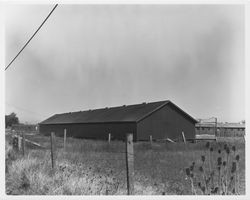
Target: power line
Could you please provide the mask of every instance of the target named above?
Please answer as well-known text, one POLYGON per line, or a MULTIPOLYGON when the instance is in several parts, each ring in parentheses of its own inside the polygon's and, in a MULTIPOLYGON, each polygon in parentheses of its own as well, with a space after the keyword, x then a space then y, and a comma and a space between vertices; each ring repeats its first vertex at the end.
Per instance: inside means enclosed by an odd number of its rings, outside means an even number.
POLYGON ((56 4, 48 15, 42 23, 34 33, 31 37, 25 44, 15 57, 14 57, 5 69, 5 72, 9 67, 19 55, 24 49, 33 38, 40 29, 50 16, 56 8, 58 5, 59 4, 56 4))

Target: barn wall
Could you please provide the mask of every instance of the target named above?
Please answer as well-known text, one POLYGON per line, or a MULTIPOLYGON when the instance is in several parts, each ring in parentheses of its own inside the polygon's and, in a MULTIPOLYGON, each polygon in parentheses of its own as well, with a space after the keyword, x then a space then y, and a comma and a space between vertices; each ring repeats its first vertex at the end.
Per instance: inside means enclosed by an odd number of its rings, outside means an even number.
POLYGON ((117 139, 122 140, 125 138, 125 134, 128 133, 134 133, 135 140, 136 138, 136 124, 134 123, 92 123, 90 124, 58 124, 50 125, 40 124, 40 125, 39 129, 41 134, 48 135, 52 134, 51 133, 51 132, 55 132, 56 136, 63 136, 64 129, 67 129, 67 136, 81 138, 87 138, 104 140, 108 139, 108 134, 111 133, 112 139, 117 139))
POLYGON ((172 105, 168 104, 163 107, 149 116, 144 119, 137 124, 137 139, 140 140, 148 140, 150 135, 152 135, 153 139, 161 139, 166 138, 175 139, 180 138, 182 137, 181 132, 184 131, 186 138, 195 138, 195 124, 192 120, 188 118, 181 112, 172 105))

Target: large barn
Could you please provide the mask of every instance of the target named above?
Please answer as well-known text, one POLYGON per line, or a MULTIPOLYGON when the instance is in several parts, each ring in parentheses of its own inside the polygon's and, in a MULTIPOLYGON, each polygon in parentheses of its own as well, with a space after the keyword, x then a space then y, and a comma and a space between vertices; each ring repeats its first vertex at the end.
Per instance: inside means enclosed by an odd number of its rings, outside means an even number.
POLYGON ((153 139, 164 139, 169 138, 174 140, 182 137, 182 132, 184 132, 186 138, 195 138, 195 126, 196 120, 173 103, 170 101, 159 101, 157 102, 146 103, 131 105, 125 105, 117 107, 104 108, 84 111, 56 114, 49 118, 39 124, 39 130, 41 134, 48 135, 52 132, 55 132, 56 136, 63 136, 65 128, 68 136, 80 138, 86 138, 106 140, 110 132, 112 139, 124 140, 127 133, 133 133, 135 141, 148 140, 151 134, 153 139))

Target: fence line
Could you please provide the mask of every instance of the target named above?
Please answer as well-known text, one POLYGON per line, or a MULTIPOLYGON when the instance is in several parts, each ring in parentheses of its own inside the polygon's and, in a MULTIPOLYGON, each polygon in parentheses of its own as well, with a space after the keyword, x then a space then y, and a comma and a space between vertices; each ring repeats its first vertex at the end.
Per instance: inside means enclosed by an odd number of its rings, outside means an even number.
MULTIPOLYGON (((121 160, 125 162, 126 162, 126 166, 127 194, 129 195, 133 195, 134 193, 134 156, 135 156, 133 144, 133 134, 129 133, 126 137, 125 148, 123 148, 127 151, 109 151, 108 149, 107 153, 113 153, 125 155, 124 157, 122 156, 118 158, 98 158, 92 159, 98 161, 103 161, 103 160, 107 161, 116 160, 114 161, 121 160)), ((52 169, 56 169, 56 141, 56 137, 54 132, 51 133, 50 142, 51 159, 52 169)), ((18 141, 18 145, 17 145, 19 148, 19 142, 20 138, 22 139, 23 155, 25 155, 25 141, 26 141, 24 132, 22 132, 22 138, 21 137, 16 137, 18 141)), ((63 139, 64 144, 63 148, 65 152, 66 150, 66 129, 64 129, 64 141, 63 139)), ((149 141, 152 146, 152 137, 150 134, 149 141)), ((186 143, 184 132, 182 132, 183 140, 186 143)), ((159 153, 156 152, 155 157, 159 157, 159 153)), ((107 140, 105 143, 107 147, 107 142, 107 140)), ((89 160, 93 160, 91 159, 86 159, 89 160)))
MULTIPOLYGON (((125 159, 124 158, 120 159, 114 158, 116 159, 106 159, 108 158, 102 159, 97 159, 100 160, 117 160, 124 160, 126 161, 126 168, 127 188, 127 194, 129 195, 133 195, 134 193, 134 158, 133 139, 133 134, 129 133, 126 138, 126 143, 125 148, 126 146, 126 150, 125 152, 119 151, 113 151, 113 153, 116 153, 125 154, 125 159)), ((56 166, 56 148, 55 133, 51 131, 50 143, 51 159, 51 163, 53 172, 55 172, 56 166)), ((19 145, 22 145, 23 155, 25 155, 25 141, 26 141, 24 132, 23 131, 22 135, 22 139, 20 135, 16 137, 14 137, 13 144, 14 146, 17 143, 18 148, 19 152, 21 150, 21 146, 19 145), (17 139, 17 142, 15 140, 17 139)), ((66 128, 64 131, 64 144, 63 148, 65 152, 66 149, 66 128)), ((111 134, 109 134, 109 141, 110 143, 111 134)), ((111 153, 110 150, 109 153, 111 153)))

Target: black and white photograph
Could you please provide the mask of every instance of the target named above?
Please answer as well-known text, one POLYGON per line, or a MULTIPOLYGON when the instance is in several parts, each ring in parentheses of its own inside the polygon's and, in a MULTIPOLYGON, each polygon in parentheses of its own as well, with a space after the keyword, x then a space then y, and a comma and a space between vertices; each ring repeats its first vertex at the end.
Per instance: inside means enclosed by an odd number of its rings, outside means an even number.
POLYGON ((47 196, 113 196, 126 195, 141 196, 205 195, 246 196, 246 98, 246 89, 245 36, 246 4, 194 4, 140 3, 136 4, 116 3, 60 3, 55 2, 39 3, 4 3, 3 7, 4 15, 4 65, 2 69, 4 80, 4 89, 3 102, 4 112, 2 136, 5 165, 2 173, 4 197, 47 196))

